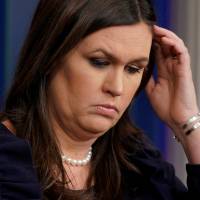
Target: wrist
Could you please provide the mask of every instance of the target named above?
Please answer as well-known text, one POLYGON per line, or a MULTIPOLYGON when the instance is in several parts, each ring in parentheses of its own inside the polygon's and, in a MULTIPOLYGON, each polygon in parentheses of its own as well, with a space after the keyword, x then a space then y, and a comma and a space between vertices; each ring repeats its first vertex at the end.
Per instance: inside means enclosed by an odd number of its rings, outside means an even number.
POLYGON ((181 143, 186 155, 188 159, 188 162, 192 164, 200 164, 200 145, 199 147, 200 141, 200 129, 197 129, 193 131, 190 135, 186 136, 185 136, 181 139, 181 143))
POLYGON ((179 117, 175 119, 171 118, 169 125, 176 134, 175 135, 180 137, 180 138, 185 135, 189 135, 192 131, 200 127, 200 114, 199 109, 195 109, 192 111, 183 112, 182 111, 181 116, 179 112, 179 117))
POLYGON ((198 113, 194 115, 189 117, 186 121, 178 125, 174 123, 171 127, 173 130, 177 140, 181 143, 188 159, 189 163, 198 164, 200 163, 200 146, 199 148, 200 140, 200 114, 198 113))

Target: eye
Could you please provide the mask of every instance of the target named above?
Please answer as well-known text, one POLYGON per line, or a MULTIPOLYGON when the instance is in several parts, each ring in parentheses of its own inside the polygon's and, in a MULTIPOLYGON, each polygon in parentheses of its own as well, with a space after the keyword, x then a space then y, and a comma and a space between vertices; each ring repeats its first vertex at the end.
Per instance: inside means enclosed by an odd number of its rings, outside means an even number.
POLYGON ((138 73, 140 73, 142 70, 143 69, 134 65, 127 65, 125 68, 128 73, 133 74, 137 72, 138 73))
POLYGON ((109 65, 111 63, 105 59, 97 58, 90 58, 90 62, 93 66, 97 67, 102 68, 109 65))

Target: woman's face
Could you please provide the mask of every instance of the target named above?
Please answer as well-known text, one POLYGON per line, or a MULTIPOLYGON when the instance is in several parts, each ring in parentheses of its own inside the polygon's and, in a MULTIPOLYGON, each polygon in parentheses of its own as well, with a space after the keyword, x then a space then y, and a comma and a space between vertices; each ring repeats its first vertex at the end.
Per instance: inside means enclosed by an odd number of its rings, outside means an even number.
POLYGON ((66 55, 62 61, 50 84, 49 91, 49 98, 50 112, 54 123, 68 134, 75 138, 81 138, 85 139, 100 136, 116 124, 130 103, 134 95, 140 84, 144 70, 148 63, 152 39, 152 32, 150 27, 144 23, 139 23, 134 25, 110 27, 98 31, 88 36, 81 41, 78 46, 66 55))

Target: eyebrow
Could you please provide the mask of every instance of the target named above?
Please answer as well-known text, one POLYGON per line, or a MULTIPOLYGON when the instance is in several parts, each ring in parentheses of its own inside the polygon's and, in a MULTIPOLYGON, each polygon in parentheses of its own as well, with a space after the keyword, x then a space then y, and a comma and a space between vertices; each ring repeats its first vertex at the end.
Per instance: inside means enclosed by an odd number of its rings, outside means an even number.
MULTIPOLYGON (((117 58, 111 53, 104 49, 100 48, 96 49, 95 50, 90 52, 90 53, 94 53, 101 52, 111 59, 115 61, 116 61, 119 59, 117 58)), ((149 60, 149 58, 147 57, 139 57, 141 58, 137 58, 129 62, 130 63, 140 63, 144 62, 148 64, 149 60)))

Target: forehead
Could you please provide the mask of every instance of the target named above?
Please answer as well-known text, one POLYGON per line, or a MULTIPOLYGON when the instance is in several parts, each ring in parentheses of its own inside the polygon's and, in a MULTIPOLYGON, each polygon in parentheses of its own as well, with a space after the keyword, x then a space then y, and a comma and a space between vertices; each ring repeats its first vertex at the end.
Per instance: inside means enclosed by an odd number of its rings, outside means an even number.
POLYGON ((143 57, 149 55, 150 50, 152 41, 152 35, 153 35, 151 27, 144 23, 138 23, 138 24, 122 26, 116 26, 103 29, 93 33, 85 38, 79 43, 78 48, 80 50, 85 52, 94 50, 98 48, 102 48, 108 50, 114 54, 119 57, 125 58, 131 56, 131 57, 135 56, 135 57, 139 56, 143 57))

